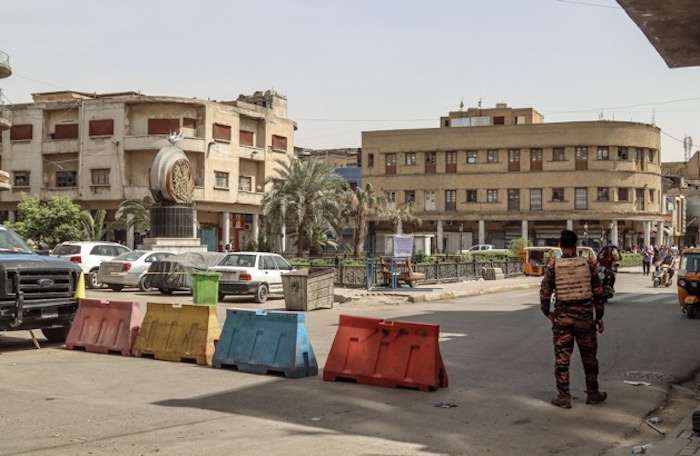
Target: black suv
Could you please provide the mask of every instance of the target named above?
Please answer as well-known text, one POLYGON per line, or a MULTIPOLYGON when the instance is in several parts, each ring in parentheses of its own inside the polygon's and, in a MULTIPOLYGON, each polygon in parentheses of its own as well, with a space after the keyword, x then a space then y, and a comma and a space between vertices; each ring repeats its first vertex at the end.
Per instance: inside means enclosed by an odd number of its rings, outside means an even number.
POLYGON ((81 272, 80 266, 65 260, 35 253, 16 233, 6 227, 0 225, 0 331, 41 329, 45 337, 51 342, 61 342, 65 340, 78 307, 78 300, 75 296, 81 272))

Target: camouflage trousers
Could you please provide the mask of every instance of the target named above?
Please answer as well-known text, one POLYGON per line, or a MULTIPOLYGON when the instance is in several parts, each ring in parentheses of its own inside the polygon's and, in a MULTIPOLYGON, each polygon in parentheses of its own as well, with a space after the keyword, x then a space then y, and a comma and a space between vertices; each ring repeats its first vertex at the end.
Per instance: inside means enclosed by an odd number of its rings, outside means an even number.
POLYGON ((587 391, 598 391, 598 378, 599 368, 597 358, 597 329, 593 319, 592 309, 587 308, 559 308, 555 310, 553 328, 553 338, 555 357, 555 377, 559 395, 570 396, 569 386, 570 382, 569 366, 575 343, 578 346, 584 369, 587 391))

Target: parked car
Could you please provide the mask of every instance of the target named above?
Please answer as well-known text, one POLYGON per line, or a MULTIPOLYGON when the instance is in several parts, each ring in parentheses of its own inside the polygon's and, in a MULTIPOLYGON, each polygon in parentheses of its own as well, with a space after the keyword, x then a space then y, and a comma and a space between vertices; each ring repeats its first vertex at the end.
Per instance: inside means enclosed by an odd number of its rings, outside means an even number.
POLYGON ((294 269, 282 256, 273 253, 259 252, 237 252, 228 254, 215 265, 207 270, 220 273, 219 282, 219 301, 223 300, 226 295, 233 294, 253 295, 256 302, 261 303, 265 302, 271 293, 278 294, 283 294, 282 279, 282 274, 294 269))
POLYGON ((51 342, 61 342, 65 340, 78 307, 77 292, 85 293, 80 281, 81 268, 77 264, 61 259, 37 254, 15 233, 7 227, 0 225, 0 307, 0 331, 7 331, 40 329, 45 337, 51 342))
POLYGON ((145 283, 147 277, 147 273, 151 263, 173 256, 173 252, 142 250, 133 250, 124 253, 110 260, 102 262, 99 267, 98 276, 98 281, 107 285, 112 291, 120 291, 125 287, 137 287, 142 291, 149 290, 145 283))
POLYGON ((597 254, 595 250, 591 247, 585 246, 577 246, 577 255, 585 258, 589 261, 595 265, 598 261, 597 260, 597 254))
POLYGON ((205 271, 210 267, 218 263, 226 254, 219 252, 186 252, 184 253, 170 256, 164 259, 152 262, 148 270, 147 277, 144 283, 145 288, 156 288, 163 294, 168 295, 179 290, 192 290, 192 273, 196 271, 205 271))
POLYGON ((460 253, 477 253, 486 251, 501 252, 505 253, 510 251, 507 249, 498 249, 495 245, 491 244, 477 244, 466 250, 461 250, 460 253))
POLYGON ((98 271, 101 263, 114 258, 123 253, 132 250, 127 247, 119 243, 106 241, 68 241, 60 244, 55 247, 52 252, 52 256, 69 260, 81 266, 86 278, 86 283, 89 288, 101 288, 102 284, 98 278, 98 271))

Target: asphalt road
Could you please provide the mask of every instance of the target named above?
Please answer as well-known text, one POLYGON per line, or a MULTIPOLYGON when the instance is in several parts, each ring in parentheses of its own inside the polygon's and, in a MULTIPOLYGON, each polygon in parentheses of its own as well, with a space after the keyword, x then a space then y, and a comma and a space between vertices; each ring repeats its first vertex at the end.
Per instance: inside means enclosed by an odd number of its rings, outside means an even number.
MULTIPOLYGON (((662 436, 644 424, 646 416, 660 416, 660 428, 670 429, 697 404, 694 391, 668 386, 692 380, 700 359, 700 346, 696 343, 700 322, 682 317, 675 299, 675 288, 653 289, 650 278, 632 274, 619 274, 618 293, 606 309, 606 331, 600 338, 601 387, 609 393, 608 402, 596 406, 586 405, 580 357, 576 353, 572 361, 573 409, 557 409, 548 403, 555 391, 551 337, 548 321, 539 313, 537 290, 525 290, 444 301, 411 304, 379 299, 338 305, 306 314, 306 323, 320 368, 324 366, 340 314, 436 323, 441 327, 441 350, 449 378, 449 386, 432 393, 323 381, 321 376, 297 379, 255 375, 197 365, 74 351, 46 343, 37 351, 25 332, 0 334, 0 401, 1 455, 105 455, 225 455, 334 455, 345 454, 370 455, 450 454, 459 455, 627 455, 631 446, 658 441, 662 436), (650 386, 631 386, 625 380, 650 382, 650 386)), ((116 300, 192 303, 190 294, 131 293, 92 289, 87 296, 116 300)), ((278 298, 260 306, 245 298, 230 297, 218 306, 219 319, 223 324, 226 308, 283 309, 284 301, 278 298)))

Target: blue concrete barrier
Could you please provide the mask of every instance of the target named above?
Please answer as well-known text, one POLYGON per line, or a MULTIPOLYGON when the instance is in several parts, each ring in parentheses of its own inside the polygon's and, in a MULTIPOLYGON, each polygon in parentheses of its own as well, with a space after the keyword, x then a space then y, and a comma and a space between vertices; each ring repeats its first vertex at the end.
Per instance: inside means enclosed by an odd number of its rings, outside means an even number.
POLYGON ((267 312, 262 310, 254 311, 228 309, 220 338, 216 346, 212 365, 216 368, 231 366, 240 371, 257 374, 282 373, 289 378, 294 378, 318 375, 318 366, 305 324, 305 314, 295 312, 267 312))

